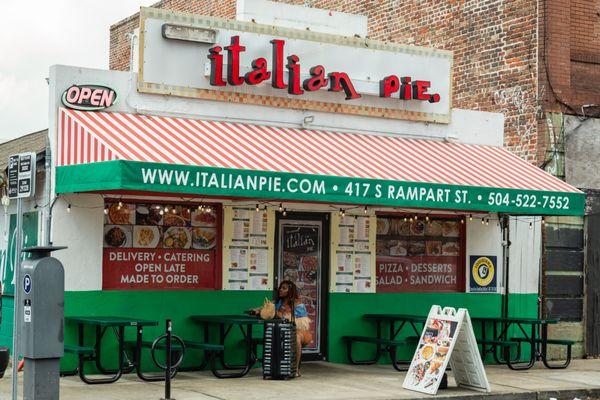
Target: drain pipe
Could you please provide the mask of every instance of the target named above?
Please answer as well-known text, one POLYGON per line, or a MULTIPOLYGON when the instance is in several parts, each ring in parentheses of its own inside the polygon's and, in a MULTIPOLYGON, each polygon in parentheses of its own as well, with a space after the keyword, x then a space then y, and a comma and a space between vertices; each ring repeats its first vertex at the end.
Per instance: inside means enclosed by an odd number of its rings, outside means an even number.
POLYGON ((504 267, 504 280, 503 278, 504 293, 502 297, 501 313, 501 317, 508 317, 509 295, 510 292, 509 287, 509 273, 510 269, 509 267, 510 255, 509 257, 511 243, 510 240, 510 229, 509 216, 504 215, 501 217, 502 223, 501 222, 502 232, 502 255, 504 267))
POLYGON ((47 196, 48 201, 47 210, 47 215, 45 223, 44 230, 45 230, 43 239, 44 241, 44 245, 51 245, 51 233, 52 211, 58 197, 53 194, 52 189, 51 180, 52 182, 52 153, 48 135, 46 138, 45 161, 45 180, 44 189, 47 196))
POLYGON ((48 208, 47 227, 45 238, 45 243, 48 245, 52 245, 50 231, 52 219, 52 216, 53 208, 55 204, 58 199, 58 196, 54 196, 52 201, 48 208))

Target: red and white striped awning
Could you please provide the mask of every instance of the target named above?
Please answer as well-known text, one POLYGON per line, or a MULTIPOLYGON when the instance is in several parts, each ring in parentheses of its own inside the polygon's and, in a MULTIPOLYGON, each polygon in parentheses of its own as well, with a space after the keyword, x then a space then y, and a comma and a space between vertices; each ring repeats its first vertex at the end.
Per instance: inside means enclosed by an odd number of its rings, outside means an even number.
POLYGON ((121 113, 87 112, 60 108, 59 113, 58 146, 56 166, 64 166, 114 160, 143 161, 162 163, 335 176, 485 187, 568 192, 580 191, 499 147, 410 139, 393 136, 344 133, 310 129, 305 129, 121 113))

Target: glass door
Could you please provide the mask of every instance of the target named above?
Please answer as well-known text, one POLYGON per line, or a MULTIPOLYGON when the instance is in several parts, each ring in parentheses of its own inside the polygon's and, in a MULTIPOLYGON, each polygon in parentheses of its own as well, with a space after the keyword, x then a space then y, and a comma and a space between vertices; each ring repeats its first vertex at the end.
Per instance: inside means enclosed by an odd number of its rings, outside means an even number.
POLYGON ((305 218, 299 219, 297 215, 290 215, 286 218, 282 217, 278 220, 278 249, 276 257, 277 273, 277 287, 282 280, 290 280, 297 285, 301 302, 306 306, 311 322, 310 327, 313 339, 303 350, 303 354, 314 355, 314 359, 323 359, 325 343, 324 338, 325 311, 324 302, 324 296, 327 292, 327 287, 322 276, 328 271, 324 267, 327 263, 323 245, 328 243, 328 238, 323 238, 327 233, 324 229, 324 221, 318 214, 316 218, 305 215, 305 218))

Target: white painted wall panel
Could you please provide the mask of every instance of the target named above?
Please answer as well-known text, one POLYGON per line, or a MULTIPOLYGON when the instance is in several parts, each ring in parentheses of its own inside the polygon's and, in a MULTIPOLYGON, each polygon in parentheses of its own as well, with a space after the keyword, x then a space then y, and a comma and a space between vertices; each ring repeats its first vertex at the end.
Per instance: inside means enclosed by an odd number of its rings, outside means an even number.
POLYGON ((503 292, 502 284, 503 280, 502 237, 502 232, 500 227, 497 222, 498 216, 494 214, 490 216, 489 225, 481 224, 481 217, 474 217, 472 222, 467 217, 466 238, 467 242, 466 247, 466 286, 468 292, 469 286, 470 267, 469 262, 470 256, 497 256, 497 280, 499 292, 503 292))
POLYGON ((65 290, 72 291, 102 290, 102 259, 104 206, 102 196, 94 194, 70 194, 59 197, 53 209, 52 230, 52 241, 54 245, 69 247, 56 253, 53 255, 63 263, 65 271, 65 290), (72 205, 71 212, 67 212, 68 203, 72 205))
POLYGON ((511 244, 509 252, 509 293, 538 293, 539 285, 541 250, 541 222, 540 217, 524 217, 518 217, 518 220, 511 219, 510 226, 510 240, 511 244), (531 229, 528 225, 532 223, 531 229))
POLYGON ((366 37, 368 32, 367 25, 367 16, 340 12, 296 5, 277 3, 265 0, 238 0, 236 6, 236 19, 242 21, 253 21, 260 24, 280 26, 295 29, 308 30, 317 32, 349 36, 359 35, 361 37, 366 37))

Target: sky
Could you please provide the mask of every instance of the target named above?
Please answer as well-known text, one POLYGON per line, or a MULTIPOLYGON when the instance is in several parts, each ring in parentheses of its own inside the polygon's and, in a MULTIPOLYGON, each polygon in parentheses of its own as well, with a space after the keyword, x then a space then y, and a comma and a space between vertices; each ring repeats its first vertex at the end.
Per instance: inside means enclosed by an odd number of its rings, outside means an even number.
POLYGON ((50 65, 59 64, 104 69, 108 69, 109 39, 109 26, 139 11, 139 6, 151 6, 157 0, 105 0, 101 1, 83 0, 36 0, 28 2, 20 0, 0 0, 4 18, 0 26, 0 143, 37 131, 48 128, 48 86, 46 80, 50 65))

